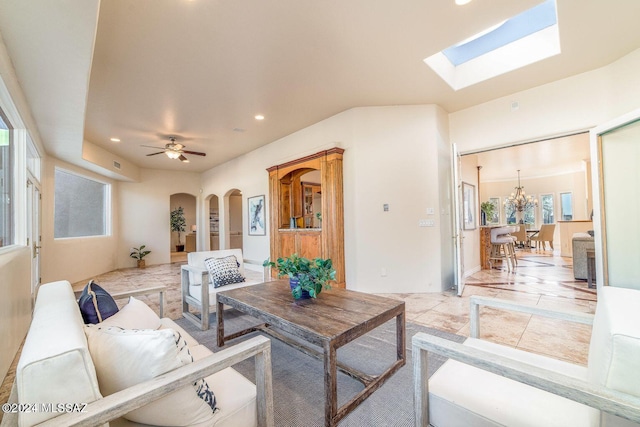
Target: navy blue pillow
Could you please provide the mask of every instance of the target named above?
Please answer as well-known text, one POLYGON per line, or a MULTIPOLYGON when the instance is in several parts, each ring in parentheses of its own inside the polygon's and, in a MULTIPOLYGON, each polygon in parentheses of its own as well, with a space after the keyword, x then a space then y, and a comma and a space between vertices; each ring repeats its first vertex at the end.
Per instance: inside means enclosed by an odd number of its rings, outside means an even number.
POLYGON ((97 324, 114 315, 119 311, 117 304, 110 294, 91 280, 85 287, 82 292, 78 302, 81 313, 85 324, 97 324))

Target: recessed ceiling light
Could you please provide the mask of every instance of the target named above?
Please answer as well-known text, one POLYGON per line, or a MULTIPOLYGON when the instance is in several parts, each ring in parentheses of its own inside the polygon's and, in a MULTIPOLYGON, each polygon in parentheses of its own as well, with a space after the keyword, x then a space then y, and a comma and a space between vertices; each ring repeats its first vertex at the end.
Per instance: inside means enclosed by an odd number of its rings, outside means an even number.
POLYGON ((115 142, 119 142, 122 141, 118 138, 110 138, 110 141, 115 142))
POLYGON ((465 5, 471 2, 471 0, 455 0, 456 5, 465 5))
POLYGON ((255 118, 257 120, 264 120, 265 117, 262 115, 256 115, 255 118))

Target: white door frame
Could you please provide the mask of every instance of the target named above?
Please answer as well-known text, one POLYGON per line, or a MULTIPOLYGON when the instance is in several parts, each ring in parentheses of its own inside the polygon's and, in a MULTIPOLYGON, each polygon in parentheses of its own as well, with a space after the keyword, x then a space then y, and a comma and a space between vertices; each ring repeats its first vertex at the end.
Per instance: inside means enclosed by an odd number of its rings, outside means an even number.
POLYGON ((32 258, 31 261, 31 289, 32 301, 35 301, 35 297, 37 292, 38 287, 41 283, 41 261, 40 257, 41 239, 41 220, 42 214, 41 187, 39 182, 34 178, 32 174, 28 172, 27 175, 27 244, 31 249, 32 258))
POLYGON ((640 108, 594 128, 590 132, 591 167, 592 171, 593 217, 594 236, 596 265, 596 279, 597 291, 603 286, 609 285, 608 280, 608 268, 606 260, 606 227, 604 215, 604 201, 602 198, 602 157, 600 147, 600 137, 604 134, 608 132, 640 120, 640 108))
POLYGON ((461 159, 456 144, 452 144, 452 158, 451 162, 453 189, 453 223, 454 255, 454 284, 456 288, 458 296, 462 296, 464 288, 464 268, 463 245, 464 234, 461 225, 460 216, 461 208, 461 190, 460 167, 461 159))

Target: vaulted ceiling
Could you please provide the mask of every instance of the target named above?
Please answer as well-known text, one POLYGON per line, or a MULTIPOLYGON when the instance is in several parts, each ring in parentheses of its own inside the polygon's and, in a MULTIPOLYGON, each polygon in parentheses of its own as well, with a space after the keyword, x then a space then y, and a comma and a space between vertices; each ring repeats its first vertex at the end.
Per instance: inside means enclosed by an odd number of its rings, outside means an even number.
POLYGON ((300 0, 29 0, 1 0, 0 5, 0 31, 48 153, 74 163, 81 162, 83 140, 145 168, 203 171, 352 107, 409 104, 437 104, 451 112, 604 66, 640 47, 639 0, 557 0, 561 54, 455 92, 424 64, 422 59, 534 5, 540 0, 474 0, 466 6, 456 6, 453 0, 356 0, 334 1, 300 0), (154 151, 141 145, 164 146, 173 135, 190 150, 206 152, 206 157, 189 156, 189 164, 162 156, 146 156, 154 151), (266 117, 260 122, 253 117, 259 113, 266 117))

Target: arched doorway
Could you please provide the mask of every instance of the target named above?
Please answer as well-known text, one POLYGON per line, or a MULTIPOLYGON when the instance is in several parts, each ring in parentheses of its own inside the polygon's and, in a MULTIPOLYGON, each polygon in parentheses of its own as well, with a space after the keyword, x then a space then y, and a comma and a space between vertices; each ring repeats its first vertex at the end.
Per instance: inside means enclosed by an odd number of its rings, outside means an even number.
POLYGON ((186 255, 187 251, 195 251, 195 235, 196 213, 196 197, 186 193, 177 193, 170 196, 170 212, 178 208, 182 207, 184 218, 184 230, 179 232, 175 231, 171 231, 170 246, 169 250, 171 254, 171 262, 186 261, 186 255))
POLYGON ((242 192, 236 188, 228 191, 225 197, 225 216, 224 229, 225 248, 234 249, 243 249, 243 207, 242 192))
POLYGON ((208 199, 209 238, 209 250, 220 250, 220 231, 219 224, 220 226, 219 215, 219 199, 217 195, 211 195, 208 199))

